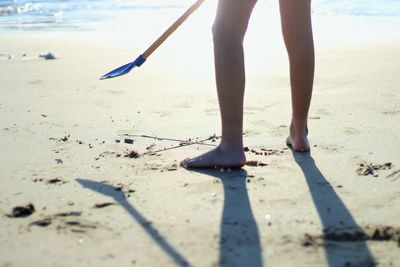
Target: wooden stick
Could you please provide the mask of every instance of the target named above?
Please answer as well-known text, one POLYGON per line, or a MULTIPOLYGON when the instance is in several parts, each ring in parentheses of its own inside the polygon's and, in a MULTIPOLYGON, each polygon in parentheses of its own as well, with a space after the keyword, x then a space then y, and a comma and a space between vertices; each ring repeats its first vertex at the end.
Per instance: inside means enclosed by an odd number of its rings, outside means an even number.
POLYGON ((192 5, 180 18, 176 21, 158 38, 142 55, 144 59, 146 59, 164 42, 181 24, 196 10, 200 7, 200 5, 206 0, 197 0, 197 2, 192 5))
POLYGON ((185 145, 191 145, 195 144, 209 146, 216 146, 215 144, 211 144, 203 143, 204 142, 211 139, 210 137, 206 139, 199 141, 195 142, 183 140, 178 139, 166 138, 154 136, 144 135, 125 134, 119 135, 121 136, 138 137, 155 139, 156 140, 170 141, 179 142, 185 145))

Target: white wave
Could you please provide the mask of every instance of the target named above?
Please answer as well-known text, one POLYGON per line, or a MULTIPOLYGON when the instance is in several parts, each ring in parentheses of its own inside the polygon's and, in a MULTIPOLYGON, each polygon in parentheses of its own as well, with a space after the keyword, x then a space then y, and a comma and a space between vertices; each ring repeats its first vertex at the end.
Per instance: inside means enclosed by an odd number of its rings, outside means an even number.
POLYGON ((22 13, 35 12, 40 11, 42 5, 38 3, 32 4, 34 3, 28 2, 30 3, 25 3, 24 5, 17 8, 17 13, 22 13))
POLYGON ((8 15, 16 13, 17 11, 14 7, 10 6, 6 6, 8 7, 0 7, 0 15, 8 15))

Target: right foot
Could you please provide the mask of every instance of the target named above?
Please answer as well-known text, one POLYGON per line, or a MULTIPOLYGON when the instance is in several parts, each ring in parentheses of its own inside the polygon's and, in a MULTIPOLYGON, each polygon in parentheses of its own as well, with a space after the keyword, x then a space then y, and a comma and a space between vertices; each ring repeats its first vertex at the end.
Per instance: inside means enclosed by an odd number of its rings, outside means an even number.
POLYGON ((290 135, 287 137, 286 142, 287 146, 288 146, 296 152, 306 152, 310 150, 310 145, 307 137, 308 133, 308 129, 306 126, 305 130, 296 132, 293 127, 292 125, 290 128, 290 135))
POLYGON ((199 156, 194 158, 187 158, 181 162, 181 166, 185 168, 240 168, 244 166, 246 162, 246 159, 243 148, 233 149, 223 149, 220 145, 214 149, 199 156))
POLYGON ((307 137, 303 137, 297 138, 289 136, 288 136, 286 140, 286 143, 293 151, 298 152, 306 152, 310 150, 310 146, 307 137))

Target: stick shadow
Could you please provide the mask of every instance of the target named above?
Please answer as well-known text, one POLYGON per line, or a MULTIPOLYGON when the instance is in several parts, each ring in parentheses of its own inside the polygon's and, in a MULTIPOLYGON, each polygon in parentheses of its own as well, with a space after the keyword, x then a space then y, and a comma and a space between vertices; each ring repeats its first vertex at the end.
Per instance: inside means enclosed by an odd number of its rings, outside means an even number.
POLYGON ((301 169, 304 175, 317 211, 324 229, 324 246, 327 262, 329 267, 340 266, 376 266, 374 259, 368 246, 365 240, 360 239, 350 240, 331 240, 327 233, 332 230, 339 234, 353 231, 354 232, 363 232, 348 209, 328 181, 320 171, 312 157, 310 152, 304 153, 299 153, 293 152, 293 157, 295 161, 301 169))
POLYGON ((164 252, 174 261, 177 266, 186 267, 190 267, 191 265, 172 245, 168 243, 166 239, 160 235, 159 231, 138 211, 134 208, 132 204, 127 200, 123 192, 116 190, 113 186, 106 184, 85 179, 79 178, 75 180, 84 187, 94 191, 101 194, 108 196, 112 198, 124 208, 132 217, 164 252))
POLYGON ((223 210, 220 227, 220 237, 219 244, 220 248, 219 257, 219 266, 247 266, 258 267, 263 266, 262 251, 258 229, 255 219, 253 215, 246 187, 247 172, 242 169, 221 172, 219 169, 193 169, 192 171, 212 176, 219 179, 222 183, 224 192, 224 201, 223 210))

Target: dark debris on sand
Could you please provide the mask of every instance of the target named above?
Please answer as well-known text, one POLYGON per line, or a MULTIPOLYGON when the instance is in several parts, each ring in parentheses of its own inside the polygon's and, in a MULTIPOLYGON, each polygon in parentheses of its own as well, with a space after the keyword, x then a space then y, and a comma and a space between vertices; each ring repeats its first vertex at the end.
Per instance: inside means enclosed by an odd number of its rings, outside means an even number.
POLYGON ((169 171, 175 171, 179 169, 179 165, 178 163, 174 163, 166 167, 166 170, 169 171))
POLYGON ((63 180, 59 178, 53 178, 49 180, 45 183, 50 184, 64 184, 69 182, 63 180))
POLYGON ((221 139, 221 136, 218 136, 215 134, 209 137, 204 141, 208 141, 215 142, 220 139, 221 139))
POLYGON ((246 166, 257 167, 262 167, 267 166, 269 165, 260 161, 252 160, 251 161, 247 161, 246 164, 246 166))
POLYGON ((96 228, 97 226, 91 224, 83 223, 77 220, 82 214, 82 211, 68 211, 64 212, 58 213, 51 215, 46 215, 43 219, 36 220, 30 223, 29 226, 47 227, 55 222, 57 225, 56 229, 59 231, 62 230, 69 230, 72 232, 78 232, 82 233, 86 231, 87 228, 96 228), (73 217, 76 219, 72 220, 69 218, 73 217))
POLYGON ((67 142, 69 140, 70 134, 66 135, 62 138, 58 140, 61 140, 59 141, 67 142))
POLYGON ((70 211, 68 212, 64 212, 55 214, 54 217, 65 217, 76 216, 80 216, 82 215, 82 211, 70 211))
POLYGON ((48 52, 46 53, 42 53, 38 55, 40 58, 44 58, 46 60, 53 60, 57 59, 57 56, 52 52, 48 52))
POLYGON ((258 150, 253 148, 245 147, 244 148, 244 152, 247 152, 256 155, 267 156, 276 155, 280 155, 284 154, 285 150, 287 150, 287 148, 281 149, 282 150, 274 149, 270 149, 262 148, 258 150))
POLYGON ((49 226, 52 222, 52 218, 48 217, 49 218, 46 218, 34 221, 28 225, 30 225, 30 226, 34 225, 35 226, 45 227, 49 226))
POLYGON ((134 150, 128 150, 130 149, 123 151, 123 154, 115 152, 108 151, 102 152, 99 156, 95 157, 95 160, 99 160, 101 158, 105 158, 109 156, 114 156, 118 158, 122 157, 122 156, 126 158, 135 158, 133 159, 140 158, 141 156, 141 154, 134 150))
POLYGON ((366 176, 371 175, 375 177, 378 177, 378 171, 383 170, 387 170, 392 169, 393 165, 391 162, 388 162, 383 164, 379 164, 367 163, 364 162, 359 164, 359 168, 356 171, 356 173, 360 176, 366 176))
POLYGON ((140 157, 140 155, 137 151, 133 150, 126 150, 124 153, 124 157, 129 158, 135 158, 135 159, 140 157))
MULTIPOLYGON (((114 190, 122 193, 126 196, 129 197, 131 193, 137 192, 135 191, 137 190, 130 188, 130 184, 126 185, 123 185, 125 184, 118 182, 120 183, 112 183, 108 181, 101 181, 102 184, 105 184, 111 186, 114 190)), ((117 205, 116 203, 112 203, 112 204, 117 205)))
POLYGON ((96 209, 103 208, 113 205, 116 205, 116 203, 110 202, 107 202, 103 203, 97 203, 92 207, 94 208, 98 208, 96 209))
POLYGON ((146 150, 151 151, 153 151, 156 146, 157 145, 153 143, 153 144, 150 145, 146 147, 146 150))
MULTIPOLYGON (((96 224, 89 222, 83 222, 75 220, 60 220, 62 221, 58 221, 56 229, 58 230, 56 231, 65 231, 65 230, 76 233, 83 233, 87 232, 87 230, 99 228, 96 224)), ((54 217, 48 217, 43 219, 35 221, 29 224, 29 226, 47 227, 52 224, 55 223, 54 217)))
POLYGON ((33 178, 32 181, 36 183, 37 182, 45 182, 47 184, 55 185, 59 185, 68 183, 69 182, 62 179, 57 177, 58 178, 53 178, 48 180, 43 178, 33 178))
POLYGON ((58 142, 67 142, 69 140, 70 136, 70 134, 65 134, 67 135, 63 135, 65 136, 61 138, 56 138, 52 137, 48 139, 53 140, 54 140, 58 142))
POLYGON ((28 217, 29 216, 35 212, 35 208, 33 204, 31 203, 25 206, 17 206, 13 208, 11 214, 7 214, 7 217, 14 218, 28 217))
POLYGON ((388 226, 367 226, 363 228, 347 228, 343 229, 331 228, 324 229, 323 234, 321 235, 315 235, 305 234, 301 244, 306 247, 313 246, 323 246, 323 241, 338 242, 349 242, 372 241, 395 241, 400 249, 400 228, 396 227, 388 226))
POLYGON ((124 138, 124 143, 129 144, 133 144, 134 142, 134 140, 132 139, 127 139, 129 138, 125 139, 124 138))
POLYGON ((54 184, 62 182, 62 180, 58 178, 54 178, 49 180, 46 182, 49 184, 54 184))
POLYGON ((97 228, 97 226, 88 224, 84 224, 78 221, 66 221, 65 224, 71 226, 78 226, 84 228, 97 228))

